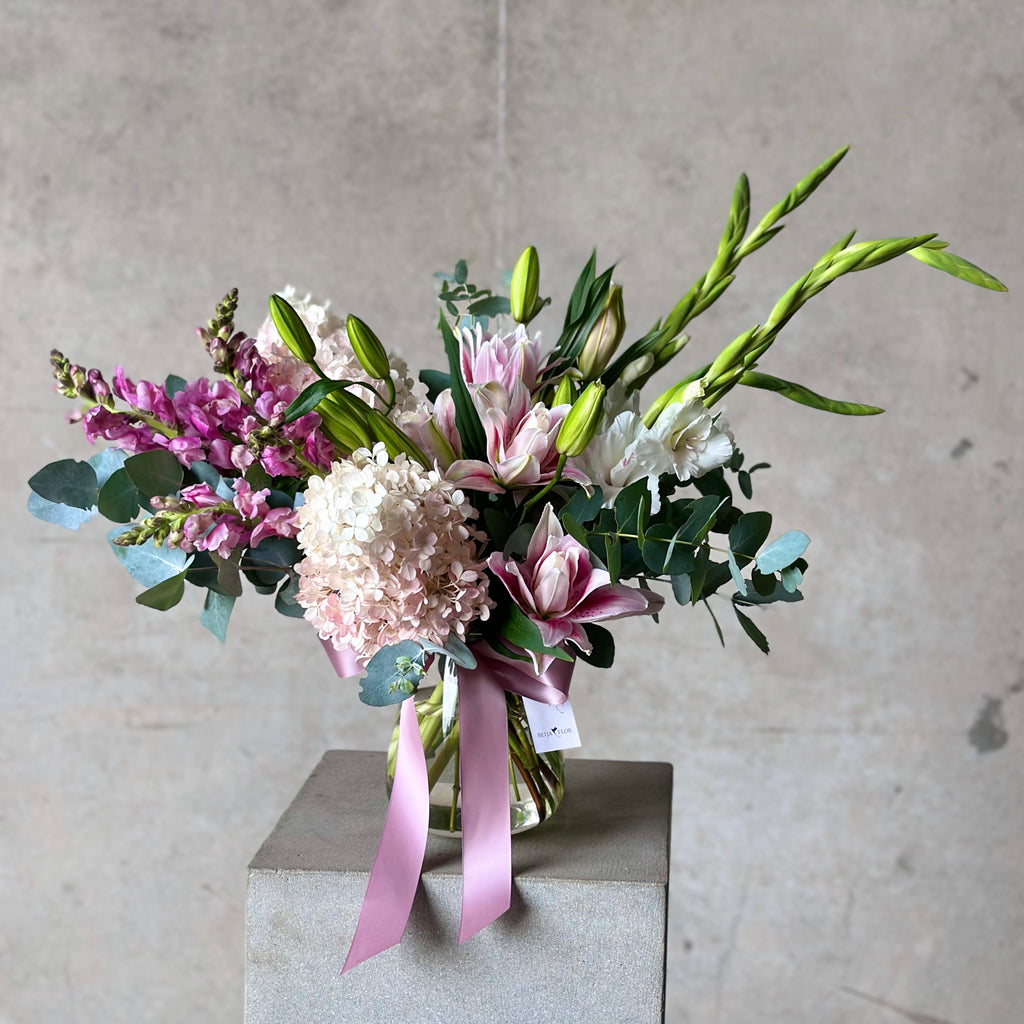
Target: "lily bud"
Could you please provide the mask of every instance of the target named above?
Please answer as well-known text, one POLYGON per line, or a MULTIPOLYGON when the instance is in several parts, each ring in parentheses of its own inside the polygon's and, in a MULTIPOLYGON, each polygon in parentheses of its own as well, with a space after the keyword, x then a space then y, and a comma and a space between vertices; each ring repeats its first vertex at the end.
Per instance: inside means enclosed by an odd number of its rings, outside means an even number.
POLYGON ((567 414, 557 436, 555 446, 559 454, 570 457, 579 456, 584 451, 596 434, 601 423, 606 387, 599 382, 595 381, 588 385, 567 414))
POLYGON ((576 397, 572 382, 567 375, 561 378, 554 395, 552 402, 552 407, 565 404, 572 404, 576 397))
POLYGON ((288 302, 277 294, 270 296, 269 303, 271 317, 280 336, 293 355, 309 366, 315 363, 316 347, 307 329, 298 314, 288 302))
POLYGON ((579 367, 585 380, 593 380, 602 373, 609 363, 623 336, 625 328, 621 287, 613 285, 610 290, 603 309, 589 334, 577 361, 579 367))
POLYGON ((369 408, 366 403, 342 389, 329 394, 317 407, 316 411, 321 417, 328 432, 334 440, 350 450, 361 447, 372 448, 375 438, 368 426, 367 415, 369 408))
POLYGON ((369 429, 375 435, 375 439, 383 442, 390 458, 394 459, 399 453, 404 453, 411 459, 418 462, 425 467, 429 467, 431 462, 422 450, 399 428, 378 411, 370 408, 367 415, 369 429))
POLYGON ((346 330, 350 344, 361 366, 374 379, 385 380, 390 378, 390 366, 386 352, 376 335, 364 322, 354 315, 348 315, 346 322, 346 330))
POLYGON ((510 288, 510 307, 512 316, 518 323, 527 324, 538 311, 539 279, 539 259, 536 249, 530 246, 520 255, 512 274, 510 288))
POLYGON ((638 357, 627 364, 621 373, 620 380, 628 387, 646 376, 654 369, 655 357, 653 353, 649 352, 642 356, 638 357))

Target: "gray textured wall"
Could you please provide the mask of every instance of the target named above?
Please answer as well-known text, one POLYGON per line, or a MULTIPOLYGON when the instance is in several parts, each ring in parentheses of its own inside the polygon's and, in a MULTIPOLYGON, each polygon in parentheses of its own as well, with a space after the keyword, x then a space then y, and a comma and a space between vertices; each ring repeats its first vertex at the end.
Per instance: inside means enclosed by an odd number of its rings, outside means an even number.
POLYGON ((1022 457, 1024 134, 1024 8, 1016 2, 932 0, 760 3, 350 2, 0 1, 0 263, 5 291, 0 331, 9 415, 4 448, 4 675, 0 701, 0 1017, 4 1024, 222 1022, 240 1019, 245 864, 326 747, 382 748, 391 715, 367 709, 331 675, 311 632, 254 599, 242 602, 223 648, 199 627, 195 605, 162 615, 134 606, 135 587, 106 551, 99 523, 79 537, 28 518, 24 480, 39 464, 89 450, 49 386, 45 354, 55 343, 80 362, 152 378, 207 370, 191 330, 230 285, 242 287, 242 321, 256 328, 266 294, 289 280, 360 314, 419 366, 438 361, 430 273, 470 256, 480 279, 508 267, 526 243, 541 248, 545 288, 562 302, 591 245, 619 265, 631 325, 644 330, 708 265, 737 172, 749 171, 759 211, 841 143, 854 146, 842 168, 694 331, 694 360, 760 320, 790 283, 848 227, 870 237, 934 230, 1011 285, 1009 296, 978 291, 911 261, 842 281, 798 316, 765 367, 839 396, 885 405, 886 416, 851 423, 753 392, 733 395, 728 412, 749 458, 773 462, 755 497, 814 539, 805 603, 766 616, 775 652, 766 660, 727 621, 725 653, 700 611, 620 624, 620 659, 611 673, 579 673, 574 701, 589 756, 673 761, 676 769, 668 1019, 675 1024, 868 1024, 901 1018, 965 1024, 1012 1024, 1024 1003, 1021 772, 1024 761, 1024 651, 1020 640, 1022 457))

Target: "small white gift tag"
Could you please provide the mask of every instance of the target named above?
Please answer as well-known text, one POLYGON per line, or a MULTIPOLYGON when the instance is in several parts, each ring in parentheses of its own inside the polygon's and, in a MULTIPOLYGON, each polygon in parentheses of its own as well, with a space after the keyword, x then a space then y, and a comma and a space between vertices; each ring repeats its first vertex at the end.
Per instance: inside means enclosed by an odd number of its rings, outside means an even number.
POLYGON ((523 697, 523 702, 535 748, 540 753, 579 747, 581 743, 570 702, 566 700, 562 705, 551 705, 523 697))

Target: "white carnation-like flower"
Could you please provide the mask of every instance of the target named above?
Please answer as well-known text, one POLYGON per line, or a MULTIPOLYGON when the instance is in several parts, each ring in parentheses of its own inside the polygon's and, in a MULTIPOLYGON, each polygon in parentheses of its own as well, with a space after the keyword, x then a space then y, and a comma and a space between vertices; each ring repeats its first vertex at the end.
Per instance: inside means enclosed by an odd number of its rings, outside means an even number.
POLYGON ((400 454, 390 463, 384 445, 378 442, 371 451, 357 448, 350 460, 335 463, 327 476, 311 478, 303 505, 297 510, 298 540, 306 557, 296 566, 300 577, 297 599, 320 637, 366 661, 381 648, 404 640, 422 638, 442 645, 451 632, 463 639, 474 619, 487 619, 492 603, 487 596, 487 578, 479 556, 484 537, 468 525, 477 513, 453 484, 400 454))

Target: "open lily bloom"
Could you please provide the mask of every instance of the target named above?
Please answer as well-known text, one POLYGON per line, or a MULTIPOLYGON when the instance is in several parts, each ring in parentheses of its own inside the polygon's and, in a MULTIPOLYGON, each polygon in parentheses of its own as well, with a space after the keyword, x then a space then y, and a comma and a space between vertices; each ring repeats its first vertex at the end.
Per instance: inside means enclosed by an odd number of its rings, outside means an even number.
MULTIPOLYGON (((551 648, 568 640, 587 654, 593 650, 582 624, 643 614, 656 614, 665 601, 658 595, 621 584, 612 584, 607 570, 593 566, 589 550, 565 532, 549 503, 545 508, 531 538, 524 563, 493 552, 488 559, 488 568, 500 579, 519 608, 539 629, 543 643, 551 648)), ((537 672, 544 671, 552 656, 530 652, 537 672)))

